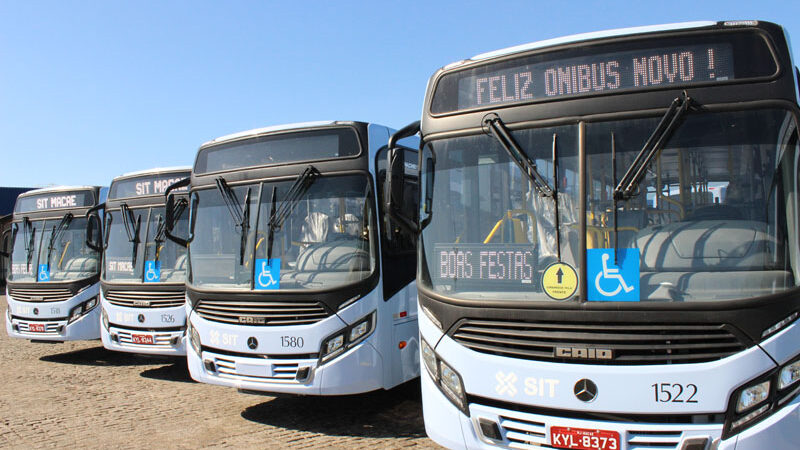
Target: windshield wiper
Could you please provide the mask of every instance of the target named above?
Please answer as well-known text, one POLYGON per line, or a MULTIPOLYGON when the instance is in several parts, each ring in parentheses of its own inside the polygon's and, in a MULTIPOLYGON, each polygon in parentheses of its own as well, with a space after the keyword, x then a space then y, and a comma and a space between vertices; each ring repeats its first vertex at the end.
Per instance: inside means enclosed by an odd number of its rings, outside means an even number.
POLYGON ((483 124, 488 127, 490 131, 512 159, 528 177, 533 183, 540 195, 544 197, 554 197, 554 192, 544 177, 538 172, 536 163, 531 160, 522 150, 513 138, 498 115, 493 113, 486 116, 483 120, 483 124))
POLYGON ((220 176, 216 180, 216 185, 234 221, 235 226, 240 229, 240 265, 244 265, 244 255, 246 247, 249 228, 250 214, 250 207, 251 187, 247 188, 244 201, 244 208, 242 208, 234 191, 229 186, 224 178, 220 176))
POLYGON ((690 107, 692 100, 684 90, 681 96, 674 99, 658 125, 645 143, 633 162, 617 185, 613 193, 613 201, 627 200, 634 196, 634 193, 645 174, 648 166, 653 159, 660 151, 677 128, 681 119, 690 107))
POLYGON ((58 224, 53 226, 50 237, 48 245, 48 251, 46 260, 49 267, 51 255, 56 241, 66 229, 69 225, 73 218, 73 214, 68 212, 62 218, 58 224))
MULTIPOLYGON (((682 118, 691 106, 692 100, 684 90, 681 96, 674 99, 659 123, 645 143, 628 169, 614 189, 612 199, 613 200, 614 264, 617 265, 618 225, 618 202, 622 200, 628 200, 633 197, 651 162, 662 149, 679 125, 682 118)), ((616 145, 614 132, 611 136, 612 155, 612 180, 616 181, 616 145)))
POLYGON ((295 208, 298 200, 303 197, 321 174, 315 167, 309 165, 294 182, 287 192, 280 207, 276 211, 276 188, 273 187, 271 198, 271 209, 268 224, 269 229, 267 255, 269 260, 271 257, 274 232, 281 229, 282 225, 295 208))
POLYGON ((492 113, 483 118, 483 123, 490 131, 512 159, 533 184, 540 196, 552 198, 554 207, 554 222, 557 258, 561 262, 560 229, 558 191, 557 134, 553 133, 552 148, 552 162, 554 187, 550 186, 546 179, 539 173, 536 163, 529 158, 514 139, 510 132, 497 114, 492 113))
POLYGON ((27 271, 30 271, 30 265, 32 260, 36 229, 33 227, 32 223, 28 217, 23 217, 23 232, 25 244, 26 255, 27 271))
POLYGON ((139 237, 141 222, 141 215, 134 217, 134 214, 125 202, 120 205, 120 210, 122 217, 125 230, 129 240, 132 244, 132 265, 135 266, 137 257, 138 245, 141 242, 139 237))
MULTIPOLYGON (((160 213, 157 217, 156 231, 153 239, 156 244, 155 261, 158 261, 160 256, 159 245, 165 242, 166 234, 166 221, 160 213)), ((177 222, 187 206, 187 202, 182 199, 180 200, 175 207, 173 215, 173 223, 177 222)), ((174 226, 174 223, 171 225, 174 226)))

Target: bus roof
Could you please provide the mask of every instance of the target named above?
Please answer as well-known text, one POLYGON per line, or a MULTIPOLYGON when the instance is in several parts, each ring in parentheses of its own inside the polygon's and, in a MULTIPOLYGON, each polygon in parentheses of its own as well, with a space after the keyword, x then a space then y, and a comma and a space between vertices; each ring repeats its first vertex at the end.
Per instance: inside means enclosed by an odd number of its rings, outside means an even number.
MULTIPOLYGON (((448 69, 457 66, 469 61, 478 61, 525 51, 559 45, 617 36, 640 34, 664 31, 706 27, 715 25, 719 22, 711 21, 694 21, 689 22, 655 25, 615 29, 584 33, 544 40, 510 47, 480 54, 474 56, 468 60, 458 61, 447 65, 444 69, 448 69)), ((748 24, 753 25, 757 23, 756 21, 737 21, 735 22, 725 22, 743 25, 748 24)))
POLYGON ((85 185, 81 186, 77 185, 63 185, 59 186, 54 186, 34 189, 23 193, 18 196, 23 197, 30 196, 43 193, 52 192, 72 191, 77 190, 93 190, 99 188, 99 186, 93 186, 85 185))
POLYGON ((168 172, 191 171, 192 167, 190 166, 174 166, 170 167, 160 167, 136 171, 125 173, 114 178, 116 179, 130 177, 139 175, 154 174, 168 172))
POLYGON ((259 128, 235 133, 222 136, 202 144, 201 147, 213 144, 218 144, 223 142, 266 133, 296 129, 315 127, 332 125, 336 123, 336 121, 312 121, 310 122, 304 122, 285 124, 259 128))

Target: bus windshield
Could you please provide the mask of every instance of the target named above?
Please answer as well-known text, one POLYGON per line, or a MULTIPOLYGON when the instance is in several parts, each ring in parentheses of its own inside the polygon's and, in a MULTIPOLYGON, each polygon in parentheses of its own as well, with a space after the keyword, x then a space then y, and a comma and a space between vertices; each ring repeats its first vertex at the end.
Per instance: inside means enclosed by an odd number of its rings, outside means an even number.
POLYGON ((86 235, 87 219, 82 217, 74 217, 65 221, 63 218, 30 221, 30 227, 26 226, 24 221, 16 222, 14 226, 14 245, 11 260, 11 271, 8 281, 17 282, 27 282, 48 281, 52 282, 73 281, 90 277, 98 273, 99 253, 86 246, 86 235), (47 277, 37 276, 42 265, 47 265, 47 277), (51 239, 55 228, 55 239, 51 239))
MULTIPOLYGON (((135 222, 141 221, 138 242, 132 242, 128 236, 120 210, 109 212, 106 217, 111 223, 108 230, 108 245, 105 251, 105 265, 104 280, 108 282, 135 283, 143 283, 145 266, 158 262, 159 277, 146 282, 182 283, 185 279, 186 249, 166 239, 163 232, 158 233, 164 220, 164 207, 131 209, 135 222)), ((179 232, 186 229, 188 221, 185 211, 177 220, 175 228, 179 232)))
POLYGON ((643 302, 702 302, 748 298, 780 292, 797 285, 796 236, 791 229, 797 222, 794 204, 798 153, 796 121, 792 113, 779 109, 689 113, 653 160, 630 200, 614 202, 612 194, 618 182, 660 121, 659 116, 585 123, 584 149, 578 146, 579 125, 511 131, 515 139, 558 193, 559 222, 555 222, 552 199, 541 196, 491 135, 449 138, 428 143, 422 156, 434 155, 432 201, 431 221, 422 233, 422 285, 440 294, 457 298, 517 301, 553 301, 542 287, 542 271, 557 258, 554 222, 559 224, 561 260, 581 272, 579 255, 587 250, 580 247, 578 151, 586 153, 587 210, 586 248, 633 249, 639 254, 639 300, 643 302), (553 141, 557 149, 557 175, 553 177, 553 141))
POLYGON ((291 202, 284 201, 294 181, 256 183, 230 187, 232 203, 245 213, 240 217, 248 223, 237 223, 239 219, 226 204, 220 189, 205 189, 195 192, 198 197, 194 238, 190 246, 190 283, 197 287, 218 289, 279 289, 316 290, 335 288, 362 280, 370 276, 375 268, 375 250, 373 245, 371 187, 364 175, 318 177, 311 182, 301 197, 291 202), (283 208, 288 212, 281 222, 270 225, 270 218, 283 208), (244 205, 245 198, 249 198, 249 206, 244 205))

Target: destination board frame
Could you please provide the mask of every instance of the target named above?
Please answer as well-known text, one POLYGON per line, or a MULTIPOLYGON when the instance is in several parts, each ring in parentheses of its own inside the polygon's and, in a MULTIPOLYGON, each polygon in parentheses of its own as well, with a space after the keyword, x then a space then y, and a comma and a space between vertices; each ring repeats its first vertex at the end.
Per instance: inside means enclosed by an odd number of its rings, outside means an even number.
POLYGON ((777 54, 775 44, 765 30, 749 28, 723 28, 718 25, 712 28, 689 31, 672 31, 664 33, 628 36, 569 43, 514 53, 481 61, 471 61, 454 69, 442 69, 436 76, 429 91, 429 98, 425 106, 426 115, 435 118, 466 114, 478 111, 577 99, 601 97, 607 95, 632 94, 679 88, 698 88, 777 79, 784 69, 777 54), (684 83, 674 83, 628 88, 609 89, 598 92, 593 90, 547 97, 522 98, 506 101, 460 107, 459 82, 464 79, 484 75, 493 75, 516 67, 556 63, 581 58, 600 58, 604 56, 672 47, 679 48, 683 46, 720 45, 733 43, 734 75, 733 79, 684 83), (760 52, 741 50, 742 43, 761 46, 760 52), (756 65, 748 58, 754 56, 762 58, 756 65), (754 67, 763 67, 759 73, 754 67))

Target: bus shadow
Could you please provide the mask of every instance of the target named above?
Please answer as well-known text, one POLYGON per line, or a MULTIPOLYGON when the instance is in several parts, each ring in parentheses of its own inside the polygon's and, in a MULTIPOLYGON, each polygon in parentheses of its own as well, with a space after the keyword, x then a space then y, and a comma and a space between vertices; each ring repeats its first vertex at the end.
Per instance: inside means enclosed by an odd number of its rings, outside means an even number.
POLYGON ((164 360, 160 357, 152 357, 128 353, 110 351, 101 346, 96 347, 43 356, 39 358, 40 361, 64 364, 95 366, 126 366, 149 365, 156 364, 164 360))
POLYGON ((141 377, 151 379, 178 382, 195 383, 195 381, 191 378, 185 358, 177 359, 176 357, 172 364, 165 365, 155 368, 143 370, 140 374, 141 377))
POLYGON ((383 438, 388 437, 411 438, 421 438, 426 436, 423 419, 419 380, 417 379, 397 387, 389 391, 378 391, 359 395, 319 397, 311 396, 285 396, 273 398, 268 401, 247 408, 240 414, 244 419, 258 423, 294 430, 338 436, 383 438))

